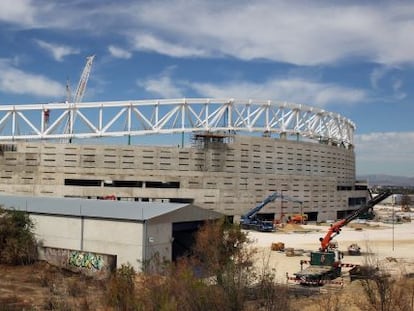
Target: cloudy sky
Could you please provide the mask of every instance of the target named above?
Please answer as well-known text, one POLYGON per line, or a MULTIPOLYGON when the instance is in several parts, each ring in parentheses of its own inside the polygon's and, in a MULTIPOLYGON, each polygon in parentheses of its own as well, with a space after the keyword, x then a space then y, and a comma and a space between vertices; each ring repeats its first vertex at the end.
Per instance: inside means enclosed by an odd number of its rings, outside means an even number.
POLYGON ((357 124, 356 136, 357 174, 388 174, 414 177, 414 1, 268 1, 231 0, 225 1, 177 0, 159 1, 69 0, 54 1, 40 0, 1 0, 0 8, 0 105, 64 101, 67 80, 75 87, 88 55, 96 55, 84 101, 95 101, 189 97, 221 97, 267 99, 293 102, 319 107, 341 114, 357 124))

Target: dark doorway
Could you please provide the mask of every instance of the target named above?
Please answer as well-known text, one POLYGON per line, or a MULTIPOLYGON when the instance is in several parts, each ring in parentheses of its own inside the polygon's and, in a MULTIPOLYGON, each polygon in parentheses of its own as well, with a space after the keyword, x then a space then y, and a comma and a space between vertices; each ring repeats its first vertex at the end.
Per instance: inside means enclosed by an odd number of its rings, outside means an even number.
POLYGON ((197 231, 204 223, 203 221, 195 221, 191 222, 187 222, 173 223, 173 230, 172 235, 173 239, 172 248, 172 260, 174 261, 178 258, 183 256, 187 256, 191 254, 191 249, 194 244, 195 240, 195 234, 197 231))
POLYGON ((308 216, 308 221, 317 221, 318 216, 318 212, 308 212, 304 213, 308 216))

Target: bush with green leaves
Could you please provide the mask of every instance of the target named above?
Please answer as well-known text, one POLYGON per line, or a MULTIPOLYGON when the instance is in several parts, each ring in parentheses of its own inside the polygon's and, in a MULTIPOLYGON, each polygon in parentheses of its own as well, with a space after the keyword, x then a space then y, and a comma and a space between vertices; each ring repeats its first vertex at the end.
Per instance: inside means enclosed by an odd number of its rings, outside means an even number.
POLYGON ((0 208, 0 264, 24 265, 33 263, 37 258, 37 246, 33 231, 34 229, 34 225, 28 214, 26 212, 14 210, 5 210, 0 208))
POLYGON ((114 307, 118 310, 126 311, 129 310, 137 310, 135 292, 135 277, 136 273, 133 267, 129 264, 123 264, 110 279, 106 289, 106 294, 107 304, 114 307))

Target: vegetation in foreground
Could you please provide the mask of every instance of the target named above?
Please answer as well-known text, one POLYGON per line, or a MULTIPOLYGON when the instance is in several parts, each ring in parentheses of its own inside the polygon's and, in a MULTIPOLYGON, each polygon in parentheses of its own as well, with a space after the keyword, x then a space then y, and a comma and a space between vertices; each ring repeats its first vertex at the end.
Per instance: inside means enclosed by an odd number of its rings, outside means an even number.
POLYGON ((0 264, 21 265, 30 264, 37 260, 37 247, 35 238, 33 232, 34 226, 28 214, 22 211, 10 210, 4 210, 0 208, 0 264))
POLYGON ((185 310, 250 310, 323 311, 360 310, 403 311, 414 310, 414 280, 401 277, 391 277, 375 263, 368 263, 374 272, 338 291, 317 292, 319 295, 308 297, 296 297, 285 284, 277 284, 274 279, 275 273, 265 265, 260 269, 254 268, 252 258, 256 258, 256 252, 245 234, 238 227, 221 221, 208 223, 197 233, 195 246, 191 254, 175 263, 166 262, 156 256, 150 262, 146 263, 144 271, 138 272, 128 265, 122 266, 107 282, 100 282, 50 266, 45 263, 35 262, 36 255, 34 248, 33 225, 25 213, 0 211, 0 253, 1 261, 0 272, 0 310, 185 310), (26 265, 14 267, 9 265, 26 265), (34 266, 26 266, 34 262, 34 266))

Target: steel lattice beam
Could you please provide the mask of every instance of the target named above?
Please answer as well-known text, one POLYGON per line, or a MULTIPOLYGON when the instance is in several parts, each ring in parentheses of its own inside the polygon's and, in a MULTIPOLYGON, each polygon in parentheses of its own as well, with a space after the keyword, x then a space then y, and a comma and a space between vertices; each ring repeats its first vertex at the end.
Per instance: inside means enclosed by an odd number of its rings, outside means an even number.
POLYGON ((51 139, 88 138, 119 136, 133 136, 166 133, 175 133, 205 131, 214 132, 218 131, 253 132, 272 134, 300 135, 311 139, 331 141, 338 144, 353 145, 354 123, 340 115, 314 107, 282 102, 226 99, 209 99, 195 98, 193 99, 174 99, 98 102, 74 103, 57 103, 7 106, 0 106, 0 141, 39 139, 51 139), (69 135, 64 129, 69 119, 74 120, 73 130, 69 135))

